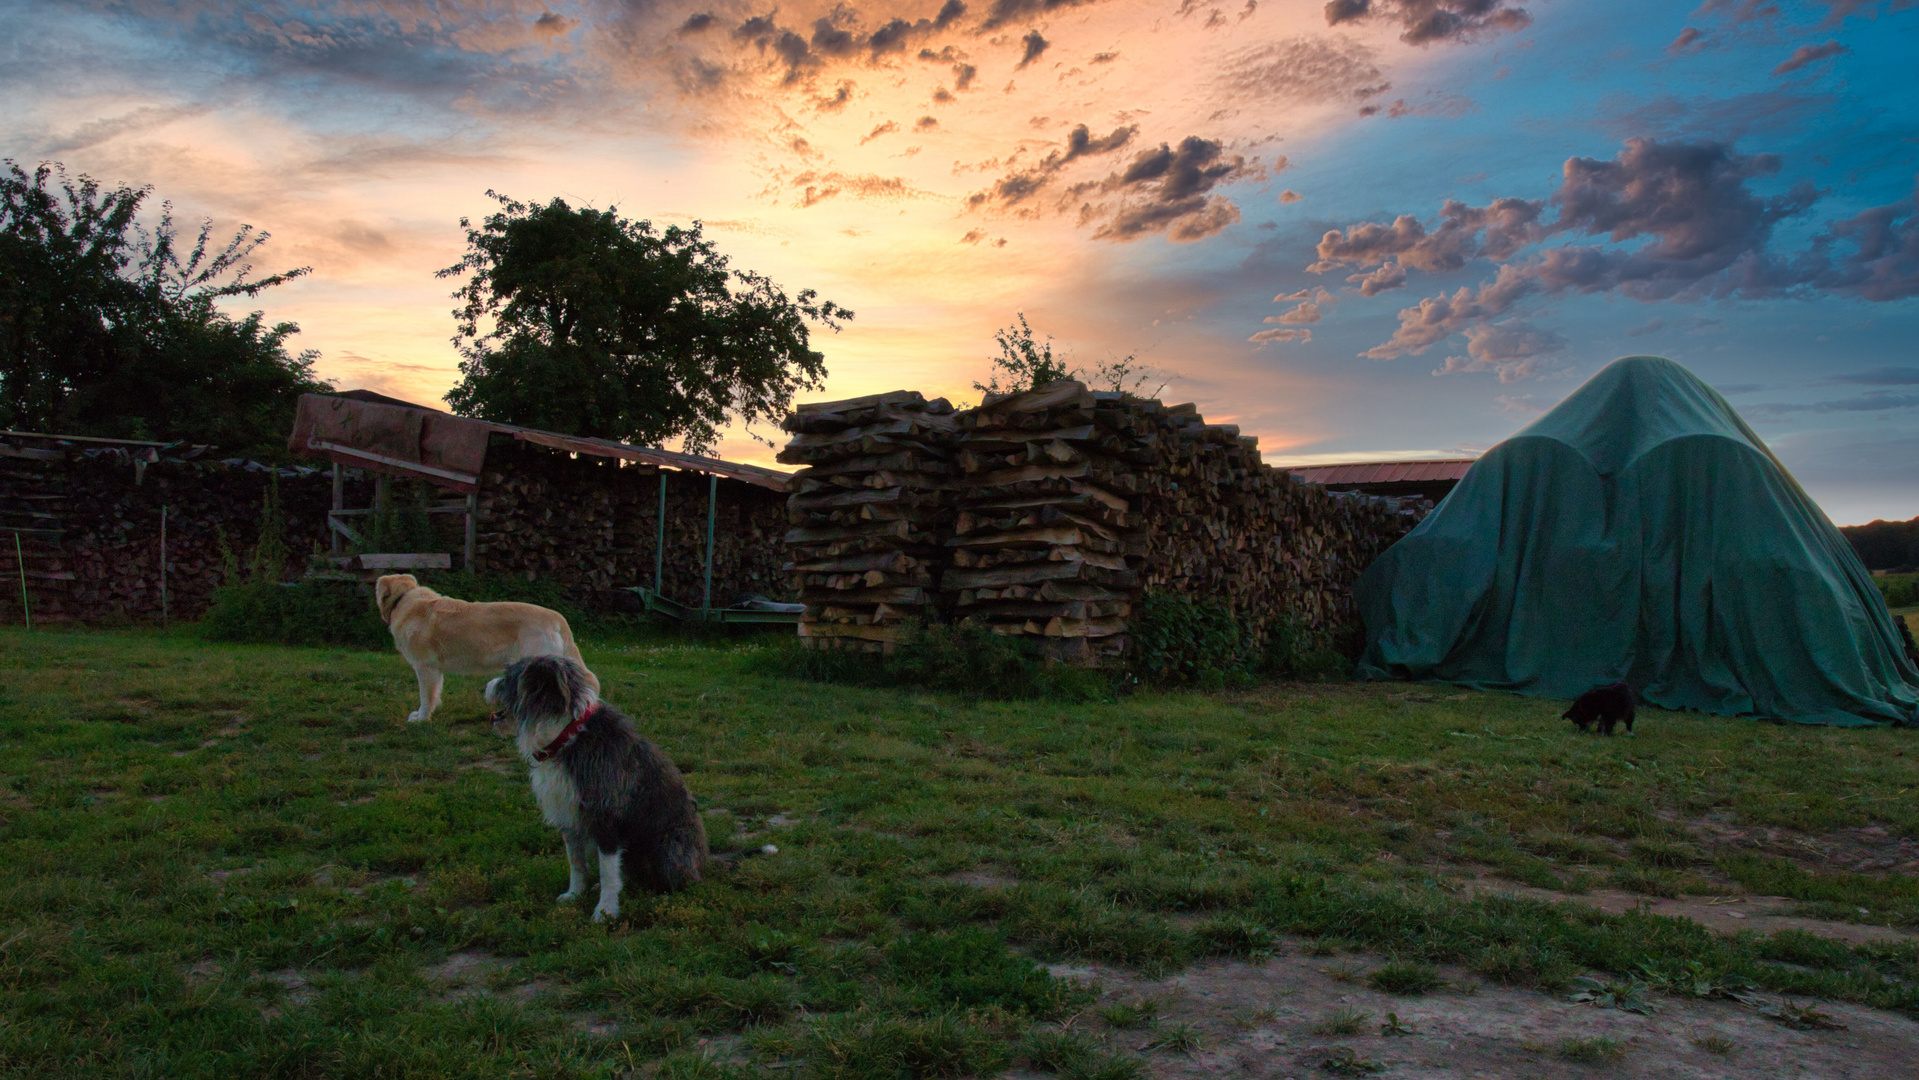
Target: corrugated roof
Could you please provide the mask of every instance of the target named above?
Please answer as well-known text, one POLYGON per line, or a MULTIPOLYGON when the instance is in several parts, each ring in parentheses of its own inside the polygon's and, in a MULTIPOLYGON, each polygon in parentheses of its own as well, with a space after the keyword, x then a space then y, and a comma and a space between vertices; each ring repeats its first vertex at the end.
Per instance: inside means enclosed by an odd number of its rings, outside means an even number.
POLYGON ((1343 463, 1331 465, 1287 468, 1288 472, 1302 481, 1323 486, 1442 481, 1457 481, 1463 478, 1475 459, 1463 458, 1404 461, 1343 463))
POLYGON ((476 486, 488 435, 498 433, 559 450, 713 474, 783 492, 791 474, 749 464, 466 418, 371 393, 349 393, 332 395, 302 395, 288 447, 293 453, 386 472, 420 475, 457 490, 471 490, 476 486))

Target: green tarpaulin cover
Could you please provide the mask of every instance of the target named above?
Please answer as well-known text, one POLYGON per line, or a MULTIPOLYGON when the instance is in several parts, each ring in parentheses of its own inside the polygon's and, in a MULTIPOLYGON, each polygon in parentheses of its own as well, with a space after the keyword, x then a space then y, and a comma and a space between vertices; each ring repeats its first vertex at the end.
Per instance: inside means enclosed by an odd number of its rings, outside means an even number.
POLYGON ((1671 360, 1641 356, 1617 360, 1537 421, 1485 454, 1427 519, 1366 570, 1356 585, 1369 643, 1359 669, 1364 677, 1429 679, 1562 699, 1623 678, 1653 704, 1673 709, 1851 726, 1919 721, 1919 680, 1878 590, 1851 547, 1723 397, 1671 360))

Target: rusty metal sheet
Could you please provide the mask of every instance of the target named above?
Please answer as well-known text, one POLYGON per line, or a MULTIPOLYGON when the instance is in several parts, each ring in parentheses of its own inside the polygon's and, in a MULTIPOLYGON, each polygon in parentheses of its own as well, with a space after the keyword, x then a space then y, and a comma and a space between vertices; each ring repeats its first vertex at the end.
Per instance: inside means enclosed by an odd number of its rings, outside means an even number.
POLYGON ((642 462, 682 470, 710 473, 777 491, 785 491, 791 474, 748 464, 466 418, 372 394, 354 396, 302 395, 288 447, 293 453, 392 474, 424 478, 442 487, 464 492, 474 490, 483 467, 488 437, 497 433, 563 451, 642 462))
POLYGON ((518 439, 570 452, 613 457, 684 470, 715 474, 777 491, 785 491, 791 474, 747 464, 620 443, 588 437, 570 436, 524 428, 506 428, 518 439))
POLYGON ((1289 468, 1289 472, 1305 482, 1325 486, 1365 485, 1446 480, 1456 481, 1463 478, 1475 459, 1428 459, 1411 461, 1343 463, 1332 465, 1289 468))

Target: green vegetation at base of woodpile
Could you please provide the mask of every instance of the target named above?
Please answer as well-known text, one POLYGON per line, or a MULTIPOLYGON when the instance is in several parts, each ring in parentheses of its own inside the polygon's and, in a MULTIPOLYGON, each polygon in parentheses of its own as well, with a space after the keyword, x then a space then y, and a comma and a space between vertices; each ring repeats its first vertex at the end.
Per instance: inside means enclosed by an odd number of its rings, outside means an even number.
POLYGON ((1751 985, 1798 1002, 1858 1001, 1919 1017, 1919 951, 1910 940, 1856 946, 1802 932, 1720 935, 1688 920, 1534 900, 1488 887, 1518 881, 1576 894, 1590 877, 1635 867, 1734 895, 1742 882, 1802 896, 1828 919, 1919 927, 1910 874, 1797 869, 1713 846, 1720 830, 1919 837, 1913 732, 1772 725, 1644 709, 1634 739, 1581 736, 1556 717, 1564 703, 1414 684, 1290 684, 1214 694, 1142 692, 1118 699, 1011 701, 799 682, 767 668, 765 645, 581 641, 607 695, 682 766, 719 849, 774 842, 780 848, 669 898, 630 895, 619 921, 590 923, 590 902, 555 904, 568 878, 559 842, 533 805, 523 767, 486 724, 479 679, 452 678, 437 722, 407 725, 414 677, 393 653, 223 645, 143 633, 0 632, 0 1003, 0 1075, 134 1077, 538 1076, 560 1078, 745 1075, 958 1077, 1024 1067, 1118 1077, 1178 1048, 1148 1031, 1106 1050, 1045 1035, 1074 1013, 1089 1032, 1140 1025, 1037 962, 1097 963, 1158 976, 1207 959, 1360 949, 1389 956, 1395 992, 1466 993, 1472 979, 1569 993, 1582 973, 1643 985, 1647 999, 1751 985))

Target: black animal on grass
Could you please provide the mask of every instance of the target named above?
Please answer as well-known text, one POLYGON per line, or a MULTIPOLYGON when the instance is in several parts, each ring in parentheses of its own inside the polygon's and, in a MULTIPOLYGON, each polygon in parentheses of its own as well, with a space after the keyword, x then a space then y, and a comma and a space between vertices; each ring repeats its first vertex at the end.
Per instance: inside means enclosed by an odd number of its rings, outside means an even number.
POLYGON ((1618 682, 1589 690, 1576 699, 1561 717, 1573 722, 1582 732, 1592 731, 1595 724, 1605 736, 1613 736, 1616 725, 1622 722, 1629 734, 1633 729, 1637 699, 1631 687, 1626 682, 1618 682))
POLYGON ((499 710, 495 729, 514 738, 531 768, 532 789, 547 821, 563 834, 570 870, 569 887, 559 899, 568 903, 583 892, 597 869, 600 890, 594 921, 618 916, 622 887, 629 882, 653 893, 673 892, 700 881, 711 855, 704 827, 693 798, 674 764, 650 741, 638 734, 628 716, 600 702, 584 668, 566 657, 540 656, 515 662, 487 686, 486 699, 499 710))

